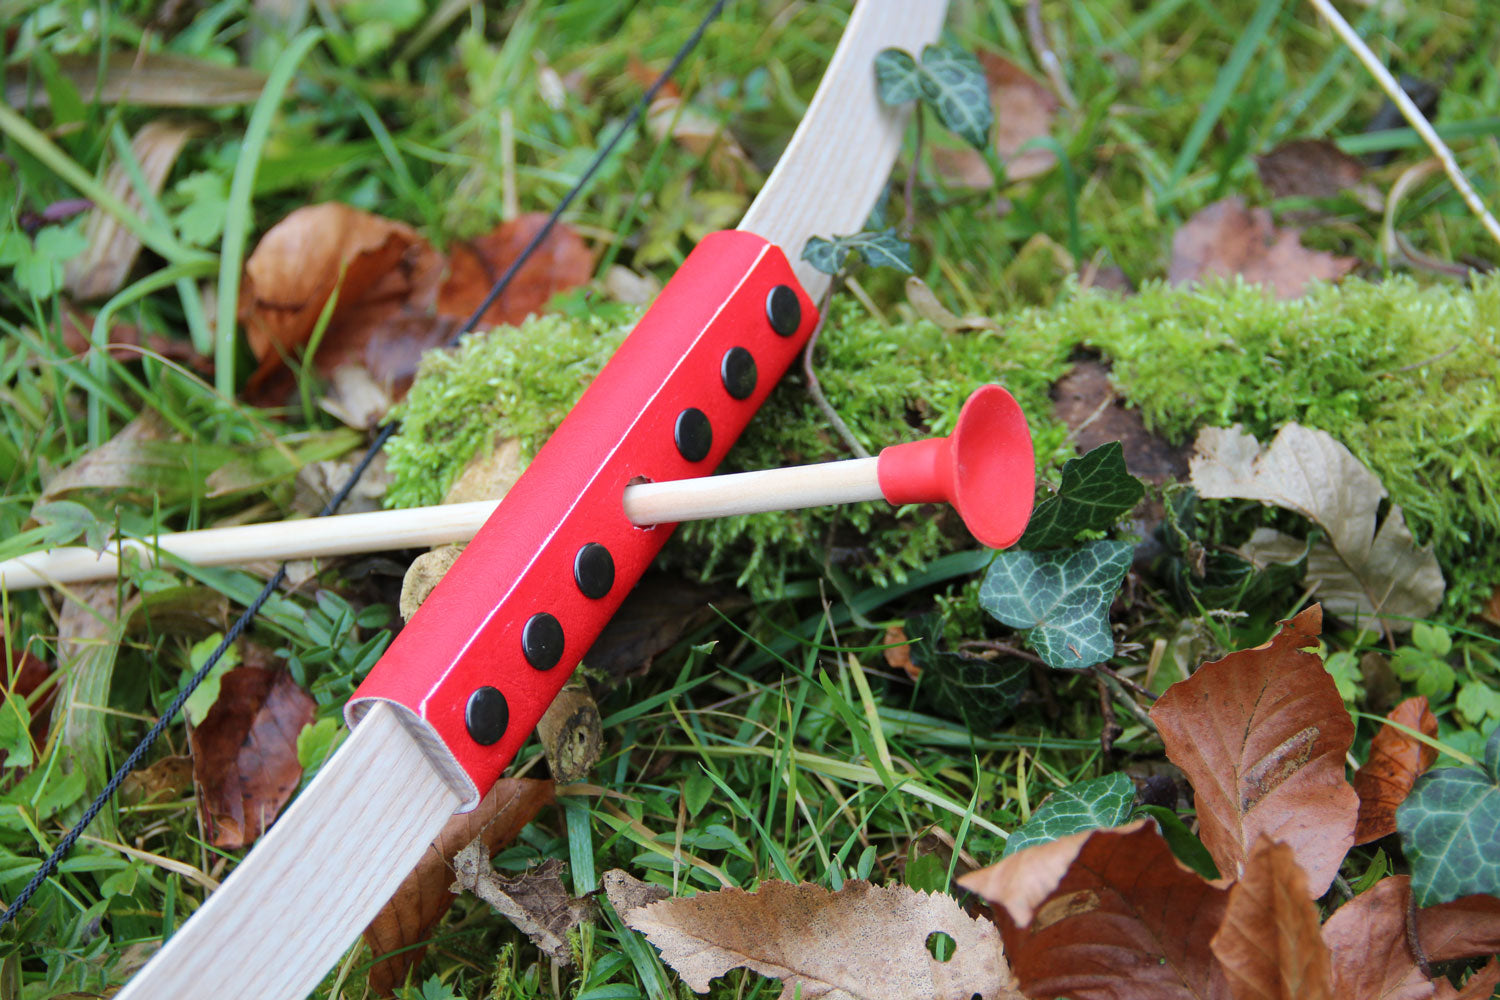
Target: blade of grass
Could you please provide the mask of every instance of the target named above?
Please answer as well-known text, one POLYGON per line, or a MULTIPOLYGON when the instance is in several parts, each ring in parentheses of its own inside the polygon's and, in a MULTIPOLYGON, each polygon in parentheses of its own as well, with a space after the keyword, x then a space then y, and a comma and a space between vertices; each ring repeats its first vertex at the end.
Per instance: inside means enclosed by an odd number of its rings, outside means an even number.
POLYGON ((1197 161, 1214 127, 1223 113, 1262 42, 1266 40, 1272 23, 1283 7, 1285 0, 1262 0, 1257 9, 1237 41, 1216 80, 1215 85, 1183 143, 1165 187, 1165 201, 1175 201, 1182 182, 1197 161))
POLYGON ((240 278, 251 221, 251 202, 256 176, 272 123, 299 64, 323 37, 322 29, 310 28, 295 37, 275 62, 251 114, 233 176, 225 210, 225 222, 219 261, 218 297, 214 355, 216 388, 226 400, 233 398, 236 384, 235 371, 237 312, 240 278))

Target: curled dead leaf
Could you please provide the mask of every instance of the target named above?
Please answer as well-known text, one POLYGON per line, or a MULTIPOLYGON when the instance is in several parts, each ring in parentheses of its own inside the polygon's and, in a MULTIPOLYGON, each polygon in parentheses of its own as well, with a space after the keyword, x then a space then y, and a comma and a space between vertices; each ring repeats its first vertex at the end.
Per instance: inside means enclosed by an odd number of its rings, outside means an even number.
POLYGON ((1241 874, 1251 847, 1263 834, 1289 845, 1308 875, 1309 893, 1316 898, 1326 891, 1352 843, 1359 798, 1345 779, 1343 759, 1353 742, 1354 726, 1332 679, 1316 654, 1305 650, 1318 644, 1322 610, 1315 605, 1286 623, 1268 643, 1202 665, 1192 676, 1171 686, 1150 709, 1170 760, 1185 772, 1194 788, 1201 838, 1223 874, 1241 874))
POLYGON ((1409 947, 1406 927, 1410 898, 1410 879, 1404 876, 1387 877, 1342 906, 1325 922, 1321 934, 1332 955, 1333 996, 1340 998, 1395 1000, 1422 1000, 1433 995, 1434 984, 1423 976, 1409 947))
POLYGON ((885 633, 882 643, 888 647, 884 653, 885 660, 892 668, 902 670, 914 681, 918 680, 922 670, 912 660, 909 638, 902 626, 891 626, 885 633))
POLYGON ((1400 506, 1392 506, 1377 530, 1377 513, 1387 493, 1377 477, 1329 433, 1293 423, 1284 425, 1266 448, 1239 427, 1201 429, 1189 464, 1192 484, 1204 498, 1256 500, 1298 513, 1322 527, 1329 540, 1314 545, 1307 557, 1306 581, 1330 611, 1345 617, 1365 619, 1379 615, 1385 628, 1398 631, 1411 629, 1411 619, 1429 616, 1440 604, 1446 583, 1431 547, 1418 547, 1405 524, 1400 506))
POLYGON ((1227 890, 1182 867, 1150 820, 1139 820, 1126 826, 1073 834, 1023 850, 959 879, 959 884, 989 901, 1005 944, 1005 951, 1021 989, 1030 997, 1067 996, 1076 1000, 1119 1000, 1138 997, 1220 998, 1227 996, 1225 974, 1211 954, 1210 941, 1221 924, 1228 897, 1227 890))
MULTIPOLYGON (((1354 842, 1357 846, 1396 832, 1396 808, 1407 798, 1417 777, 1431 766, 1437 755, 1436 750, 1392 726, 1384 724, 1372 738, 1369 757, 1354 775, 1353 785, 1361 800, 1354 842)), ((1417 696, 1405 700, 1387 715, 1388 719, 1429 736, 1437 736, 1438 725, 1425 696, 1417 696)))
POLYGON ((1021 1000, 1003 957, 995 926, 967 915, 950 896, 918 892, 901 884, 882 887, 850 880, 837 893, 813 884, 767 881, 754 893, 732 888, 652 903, 621 914, 627 925, 644 934, 694 991, 707 992, 713 979, 741 966, 782 981, 782 1000, 966 1000, 977 994, 988 1000, 1021 1000), (934 934, 947 934, 955 947, 946 961, 940 961, 928 951, 927 939, 934 934))
POLYGON ((1230 888, 1223 922, 1211 941, 1212 952, 1225 970, 1231 996, 1238 1000, 1331 1000, 1331 957, 1320 933, 1318 908, 1309 897, 1306 876, 1290 847, 1261 836, 1252 849, 1242 878, 1230 888))
POLYGON ((520 930, 544 953, 561 967, 573 965, 567 934, 594 913, 592 901, 573 899, 561 882, 562 861, 549 858, 536 867, 513 877, 501 875, 489 863, 490 852, 481 838, 477 838, 452 859, 456 879, 450 887, 451 892, 469 891, 488 904, 520 930))
POLYGON ((1358 260, 1305 248, 1301 243, 1299 230, 1274 226, 1269 210, 1247 208, 1241 198, 1228 198, 1204 207, 1176 232, 1173 239, 1169 279, 1172 284, 1185 284, 1213 277, 1242 276, 1247 282, 1269 286, 1280 299, 1298 298, 1312 280, 1337 281, 1355 269, 1358 260))

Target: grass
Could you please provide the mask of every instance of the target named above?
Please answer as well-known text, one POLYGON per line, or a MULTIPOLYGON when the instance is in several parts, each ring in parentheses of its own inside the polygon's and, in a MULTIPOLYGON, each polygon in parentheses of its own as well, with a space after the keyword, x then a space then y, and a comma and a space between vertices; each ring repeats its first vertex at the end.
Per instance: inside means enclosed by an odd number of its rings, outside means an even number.
MULTIPOLYGON (((277 24, 230 0, 163 27, 152 3, 93 8, 72 0, 0 0, 8 81, 49 105, 0 103, 0 240, 10 272, 0 271, 0 529, 10 552, 100 536, 277 516, 299 509, 298 469, 349 452, 358 438, 312 407, 262 413, 235 401, 249 358, 234 325, 242 260, 258 234, 295 207, 333 198, 410 223, 443 246, 559 200, 644 86, 634 63, 659 68, 695 24, 703 5, 522 2, 504 7, 311 3, 277 24), (159 192, 109 189, 104 178, 140 126, 169 112, 90 100, 102 37, 113 53, 163 52, 267 73, 258 102, 178 111, 200 127, 159 192), (129 357, 73 353, 61 338, 63 261, 22 229, 26 214, 80 195, 111 213, 149 250, 123 287, 90 309, 95 344, 117 323, 196 345, 216 363, 212 379, 146 348, 129 357), (54 497, 56 474, 94 456, 143 412, 160 417, 164 443, 96 468, 86 487, 54 497)), ((710 573, 720 588, 755 574, 757 603, 683 635, 644 678, 597 685, 608 749, 589 781, 604 792, 568 795, 496 860, 509 871, 559 856, 580 893, 615 866, 680 890, 794 877, 836 886, 849 878, 899 879, 923 855, 991 857, 1052 789, 1160 757, 1159 743, 1115 695, 1122 731, 1113 760, 1101 756, 1099 698, 1091 678, 1039 671, 1018 709, 974 730, 941 713, 928 691, 885 663, 882 628, 936 607, 951 639, 1013 640, 977 610, 974 579, 984 560, 934 530, 901 579, 845 574, 838 559, 869 544, 867 513, 775 539, 758 565, 731 551, 710 573)), ((1055 325, 1096 323, 1124 392, 1173 435, 1219 415, 1211 385, 1188 407, 1161 402, 1182 387, 1168 315, 1138 328, 1094 300, 1059 299, 1059 269, 1039 236, 1067 249, 1075 267, 1117 267, 1136 287, 1164 275, 1172 233, 1208 201, 1234 194, 1283 212, 1260 187, 1252 157, 1289 138, 1330 137, 1348 152, 1395 154, 1368 177, 1382 191, 1426 156, 1407 129, 1363 132, 1380 101, 1362 70, 1294 0, 1046 0, 1043 14, 1079 108, 1060 114, 1052 137, 1063 168, 996 193, 951 187, 924 157, 916 192, 918 273, 955 312, 1005 315, 1013 327, 990 340, 995 370, 1017 362, 1035 412, 1075 346, 1055 325)), ((2 598, 5 642, 57 664, 60 698, 96 707, 54 724, 31 769, 8 766, 0 795, 0 897, 9 898, 178 686, 193 649, 261 586, 253 572, 179 567, 134 573, 127 585, 2 598)), ((601 261, 665 279, 716 213, 732 222, 751 198, 802 113, 843 26, 848 5, 735 4, 710 32, 677 81, 696 109, 725 123, 750 157, 746 167, 642 129, 629 136, 567 218, 595 245, 601 261)), ((201 874, 221 879, 233 862, 205 845, 189 797, 119 806, 0 942, 0 993, 35 999, 119 982, 130 945, 156 942, 202 904, 201 874)), ((610 914, 580 935, 578 967, 560 973, 474 899, 458 901, 408 996, 634 998, 684 994, 651 947, 610 914)), ((1358 9, 1358 29, 1393 66, 1443 86, 1435 122, 1487 203, 1500 205, 1500 74, 1489 55, 1500 40, 1500 11, 1480 0, 1358 9)), ((328 564, 273 599, 252 634, 310 690, 328 721, 387 641, 401 566, 372 559, 328 564)), ((1250 608, 1199 608, 1145 578, 1118 615, 1116 671, 1136 679, 1159 667, 1158 644, 1202 657, 1260 639, 1300 598, 1294 587, 1250 608)), ((912 324, 899 276, 873 272, 835 313, 857 339, 830 332, 820 365, 831 394, 856 395, 872 342, 894 352, 921 342, 934 412, 980 376, 941 354, 942 338, 912 324)), ((1444 181, 1430 180, 1394 209, 1393 225, 1418 249, 1447 261, 1496 265, 1500 255, 1444 181)), ((1447 608, 1455 693, 1440 703, 1440 741, 1462 754, 1496 721, 1461 692, 1496 685, 1493 630, 1465 615, 1447 608)), ((1405 270, 1380 249, 1381 212, 1335 198, 1307 228, 1307 244, 1360 258, 1362 276, 1382 284, 1405 270)), ((948 24, 960 43, 1002 52, 1039 77, 1018 8, 1001 0, 955 0, 948 24)), ((1224 504, 1209 511, 1205 539, 1247 532, 1263 515, 1224 504)), ((369 956, 355 953, 318 994, 359 997, 369 956)), ((1320 400, 1296 363, 1299 341, 1285 346, 1279 390, 1320 400)), ((1450 536, 1444 558, 1494 562, 1493 539, 1450 536)), ((1371 433, 1361 454, 1399 466, 1404 432, 1371 433)), ((1462 281, 1420 272, 1408 276, 1437 300, 1466 301, 1462 281)), ((748 1000, 778 989, 754 976, 730 975, 718 992, 748 1000)), ((543 387, 518 387, 518 418, 544 428, 543 387)), ((1379 716, 1381 679, 1359 677, 1353 707, 1379 716)), ((570 316, 611 315, 598 292, 561 303, 570 316)), ((1328 636, 1330 651, 1367 652, 1372 637, 1352 630, 1328 636)), ((1413 469, 1411 491, 1441 492, 1440 469, 1413 469)), ((1062 431, 1040 416, 1049 455, 1067 450, 1062 431)), ((185 730, 174 727, 161 754, 188 752, 185 730)), ((1470 468, 1452 502, 1481 496, 1470 468)), ((0 727, 13 761, 26 735, 0 727)), ((880 543, 899 562, 900 525, 880 543)), ((1357 875, 1374 851, 1355 851, 1347 875, 1357 875)), ((82 232, 78 219, 53 226, 59 238, 82 232)), ((534 744, 517 765, 542 773, 534 744)), ((1362 715, 1357 755, 1375 723, 1362 715)))

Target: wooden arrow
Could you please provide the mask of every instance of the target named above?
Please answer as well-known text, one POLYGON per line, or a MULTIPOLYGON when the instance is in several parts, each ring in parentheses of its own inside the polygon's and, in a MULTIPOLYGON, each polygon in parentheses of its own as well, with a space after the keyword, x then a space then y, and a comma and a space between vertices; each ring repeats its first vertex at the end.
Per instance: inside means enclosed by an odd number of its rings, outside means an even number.
MULTIPOLYGON (((1034 460, 1028 428, 1019 407, 1006 390, 992 385, 977 390, 961 411, 954 435, 885 448, 878 457, 787 468, 628 486, 621 499, 630 522, 643 526, 874 500, 896 503, 952 502, 976 539, 996 549, 1012 545, 1024 530, 1034 489, 1034 460)), ((100 550, 80 546, 59 548, 0 562, 0 589, 10 590, 111 578, 119 572, 122 551, 148 564, 160 563, 164 554, 201 566, 239 565, 431 546, 470 540, 502 501, 489 500, 180 532, 114 542, 100 550)))

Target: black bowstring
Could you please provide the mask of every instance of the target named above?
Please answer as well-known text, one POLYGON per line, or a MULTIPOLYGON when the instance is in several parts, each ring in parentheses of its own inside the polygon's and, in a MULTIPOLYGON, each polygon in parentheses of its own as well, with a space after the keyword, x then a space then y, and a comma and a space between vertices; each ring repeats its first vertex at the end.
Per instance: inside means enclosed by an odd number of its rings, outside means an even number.
MULTIPOLYGON (((0 911, 0 928, 12 921, 69 854, 80 836, 108 803, 128 775, 134 771, 189 698, 286 578, 287 566, 283 563, 225 634, 223 639, 122 763, 76 823, 60 841, 7 909, 0 911)), ((462 327, 443 346, 451 347, 475 328, 491 305, 502 295, 521 268, 547 238, 563 214, 579 196, 626 133, 634 126, 661 90, 700 41, 710 24, 717 18, 729 0, 718 0, 589 164, 584 173, 561 200, 462 327)), ((392 421, 380 430, 335 496, 327 502, 316 517, 328 516, 343 504, 378 453, 394 433, 398 425, 392 421)))

